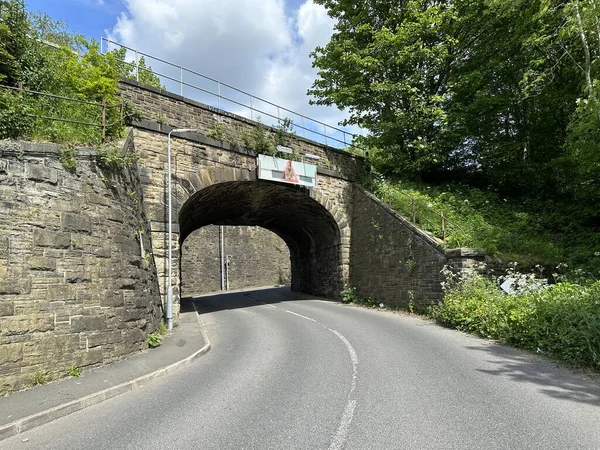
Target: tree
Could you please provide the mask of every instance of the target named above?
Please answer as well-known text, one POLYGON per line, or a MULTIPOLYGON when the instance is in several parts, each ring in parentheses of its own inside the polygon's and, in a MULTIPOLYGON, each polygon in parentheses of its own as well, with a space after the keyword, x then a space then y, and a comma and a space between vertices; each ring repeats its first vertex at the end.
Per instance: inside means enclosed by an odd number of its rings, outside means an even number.
POLYGON ((598 51, 591 43, 600 42, 597 0, 380 0, 376 1, 318 0, 338 22, 330 42, 313 53, 313 65, 320 70, 310 92, 316 104, 335 105, 350 112, 347 123, 359 125, 371 133, 363 143, 376 147, 374 162, 383 174, 473 180, 516 195, 520 192, 550 195, 567 190, 555 188, 559 178, 555 163, 565 156, 568 126, 584 89, 593 90, 598 51))
POLYGON ((18 82, 22 66, 23 58, 26 52, 28 44, 28 39, 27 34, 29 27, 23 1, 21 0, 0 0, 0 82, 13 86, 18 82))
POLYGON ((452 1, 381 0, 377 1, 329 0, 316 0, 329 10, 329 15, 337 19, 334 36, 325 47, 318 47, 312 54, 314 67, 319 67, 318 77, 309 93, 315 97, 314 104, 335 105, 350 112, 350 118, 344 123, 357 125, 370 131, 366 144, 375 147, 379 167, 390 174, 416 174, 440 163, 444 156, 439 150, 439 135, 446 125, 446 112, 442 106, 448 93, 447 83, 456 42, 453 31, 456 18, 456 7, 452 1))

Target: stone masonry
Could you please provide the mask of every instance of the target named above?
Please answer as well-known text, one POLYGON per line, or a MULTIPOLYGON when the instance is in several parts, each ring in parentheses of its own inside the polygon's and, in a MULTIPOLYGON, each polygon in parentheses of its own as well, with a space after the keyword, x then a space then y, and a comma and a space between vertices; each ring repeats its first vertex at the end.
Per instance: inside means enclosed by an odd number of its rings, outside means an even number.
MULTIPOLYGON (((280 285, 289 285, 291 280, 290 253, 286 243, 277 235, 261 227, 223 226, 224 262, 229 255, 229 268, 223 273, 229 275, 229 290, 280 285)), ((182 296, 186 297, 221 291, 221 264, 219 227, 210 225, 197 230, 187 237, 182 247, 181 264, 182 296)))
MULTIPOLYGON (((229 144, 194 133, 188 133, 184 136, 172 138, 173 228, 173 284, 175 296, 175 313, 177 313, 180 286, 179 267, 179 245, 189 234, 207 225, 236 225, 261 226, 278 234, 287 244, 291 257, 292 287, 300 291, 336 298, 342 285, 348 283, 350 250, 350 222, 352 203, 352 181, 346 175, 329 169, 319 168, 319 185, 316 190, 256 180, 256 154, 244 149, 232 149, 229 144)), ((144 195, 144 203, 150 222, 153 249, 161 291, 165 292, 167 276, 166 263, 167 236, 166 135, 173 127, 145 120, 137 123, 134 135, 135 148, 143 164, 140 171, 144 195)), ((355 166, 353 162, 347 164, 349 172, 355 166)), ((346 155, 347 160, 355 161, 351 155, 346 155)))
POLYGON ((432 304, 440 300, 443 295, 441 286, 442 278, 440 270, 446 265, 458 270, 469 268, 478 268, 485 264, 486 252, 479 249, 464 249, 444 250, 440 242, 423 232, 362 188, 355 185, 352 225, 353 231, 351 245, 351 275, 352 285, 362 297, 371 297, 388 305, 406 307, 411 302, 422 305, 432 304))
POLYGON ((47 372, 54 377, 65 376, 70 366, 84 367, 112 361, 131 354, 144 346, 148 333, 155 330, 162 314, 155 271, 150 254, 142 255, 141 247, 152 249, 141 206, 141 190, 134 170, 105 173, 95 163, 95 149, 76 149, 77 166, 74 172, 66 170, 59 160, 60 147, 53 144, 35 144, 23 142, 0 141, 0 391, 20 388, 31 383, 35 372, 47 372))

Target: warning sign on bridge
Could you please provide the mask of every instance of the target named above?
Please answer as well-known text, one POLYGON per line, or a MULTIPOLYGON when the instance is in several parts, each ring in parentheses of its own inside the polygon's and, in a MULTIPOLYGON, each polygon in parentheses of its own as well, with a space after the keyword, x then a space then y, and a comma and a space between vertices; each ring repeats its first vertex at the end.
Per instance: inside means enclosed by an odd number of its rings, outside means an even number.
POLYGON ((287 161, 287 163, 283 171, 283 175, 281 178, 282 181, 294 183, 298 183, 299 179, 293 167, 292 162, 293 161, 287 161))
POLYGON ((259 173, 258 177, 261 179, 279 182, 292 183, 309 187, 316 187, 317 183, 317 169, 316 165, 306 163, 302 161, 293 161, 265 155, 258 155, 258 165, 259 173))

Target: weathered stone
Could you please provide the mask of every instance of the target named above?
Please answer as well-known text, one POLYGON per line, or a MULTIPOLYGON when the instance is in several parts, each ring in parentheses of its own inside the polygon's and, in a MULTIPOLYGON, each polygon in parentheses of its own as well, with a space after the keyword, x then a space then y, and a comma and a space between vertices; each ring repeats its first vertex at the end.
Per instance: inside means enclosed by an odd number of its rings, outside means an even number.
POLYGON ((54 329, 54 319, 53 315, 43 314, 39 315, 17 316, 0 317, 0 335, 5 336, 20 334, 32 333, 36 332, 41 333, 49 331, 54 329))
POLYGON ((53 184, 57 184, 58 180, 58 172, 54 169, 49 168, 44 166, 40 164, 26 163, 26 175, 29 180, 47 182, 53 184))
POLYGON ((4 281, 0 281, 0 295, 8 295, 29 294, 31 291, 31 279, 27 278, 25 279, 11 279, 4 281))
POLYGON ((92 227, 90 218, 86 215, 82 213, 78 214, 67 212, 61 213, 61 225, 64 231, 82 232, 89 233, 92 231, 92 227))
POLYGON ((119 307, 124 306, 123 292, 119 291, 107 291, 100 299, 100 305, 103 307, 119 307))
POLYGON ((51 271, 56 270, 56 259, 47 257, 39 256, 35 256, 30 258, 28 262, 29 268, 35 270, 44 270, 51 271))
POLYGON ((15 308, 14 307, 14 301, 11 301, 6 298, 0 298, 0 317, 5 316, 9 316, 14 315, 15 308))
POLYGON ((46 299, 51 302, 58 301, 72 301, 76 300, 75 288, 71 285, 63 284, 54 285, 48 286, 46 299))
POLYGON ((0 360, 2 363, 0 366, 10 363, 16 363, 23 360, 23 343, 17 343, 15 344, 10 344, 0 345, 0 360))
POLYGON ((73 317, 71 320, 71 328, 73 332, 87 332, 92 331, 107 330, 107 325, 106 316, 82 316, 78 317, 73 317))
POLYGON ((0 259, 7 259, 9 255, 9 247, 10 243, 8 237, 1 237, 0 235, 0 259))
POLYGON ((43 247, 62 248, 62 249, 71 247, 71 237, 70 233, 57 232, 48 230, 35 229, 33 235, 33 239, 35 245, 43 247))

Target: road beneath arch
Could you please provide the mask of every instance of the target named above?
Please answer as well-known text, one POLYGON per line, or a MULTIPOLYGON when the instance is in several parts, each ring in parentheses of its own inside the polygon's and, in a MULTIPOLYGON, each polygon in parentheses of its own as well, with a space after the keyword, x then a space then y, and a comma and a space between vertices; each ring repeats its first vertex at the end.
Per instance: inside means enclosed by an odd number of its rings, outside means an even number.
POLYGON ((440 327, 416 317, 354 307, 294 294, 284 288, 199 298, 196 302, 213 349, 197 362, 152 384, 1 442, 0 448, 25 449, 270 449, 600 449, 600 387, 597 383, 524 353, 440 327))

